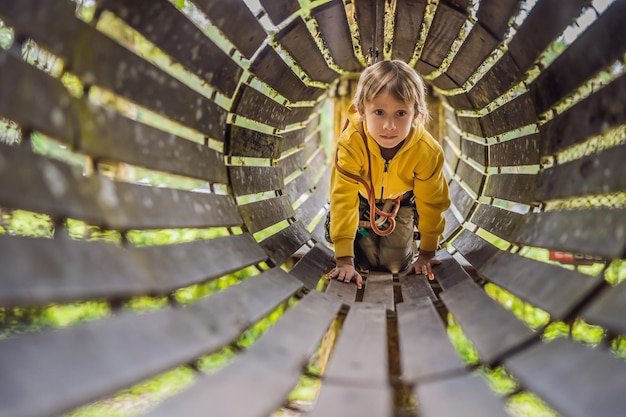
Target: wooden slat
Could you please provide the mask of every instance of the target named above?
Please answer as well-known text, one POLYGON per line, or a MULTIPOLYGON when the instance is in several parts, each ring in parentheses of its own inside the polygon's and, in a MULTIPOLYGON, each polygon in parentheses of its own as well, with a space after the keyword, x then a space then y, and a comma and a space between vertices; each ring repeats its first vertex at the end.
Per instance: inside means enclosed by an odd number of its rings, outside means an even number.
POLYGON ((533 174, 493 174, 488 177, 484 192, 485 196, 526 204, 530 204, 534 201, 533 197, 537 181, 537 175, 533 174))
POLYGON ((506 51, 503 55, 475 85, 467 94, 467 98, 474 105, 463 107, 463 109, 483 108, 500 96, 522 79, 523 72, 519 69, 510 52, 506 51))
POLYGON ((306 165, 306 156, 303 149, 302 149, 286 157, 279 160, 278 165, 283 171, 284 177, 287 177, 296 171, 296 170, 301 169, 306 165))
POLYGON ((606 328, 614 334, 626 334, 626 310, 624 306, 626 302, 626 280, 615 287, 609 287, 603 290, 589 305, 582 313, 582 317, 590 323, 602 326, 606 328))
POLYGON ((297 221, 284 229, 261 242, 261 245, 270 256, 275 265, 279 265, 284 262, 304 244, 310 239, 310 235, 305 226, 301 222, 297 221))
POLYGON ((459 212, 463 218, 463 219, 467 219, 475 202, 473 198, 457 181, 453 180, 449 186, 449 192, 450 198, 452 203, 459 212))
POLYGON ((234 156, 265 158, 279 158, 282 146, 282 140, 280 136, 264 133, 238 126, 229 126, 229 139, 226 151, 229 155, 234 156))
POLYGON ((471 76, 498 45, 499 39, 495 38, 487 29, 483 27, 480 20, 472 28, 461 46, 452 63, 446 73, 459 85, 463 85, 467 80, 471 76))
POLYGON ((357 288, 354 282, 347 283, 338 281, 336 279, 332 279, 328 281, 328 285, 326 289, 326 294, 332 295, 338 297, 342 300, 344 304, 352 306, 355 303, 357 294, 357 288))
POLYGON ((334 0, 312 9, 311 14, 316 21, 319 28, 320 34, 332 57, 334 62, 343 69, 349 71, 358 71, 362 70, 362 65, 356 58, 353 50, 350 31, 344 6, 342 0, 334 0))
POLYGON ((471 165, 463 160, 459 160, 456 172, 460 177, 472 190, 475 194, 480 195, 481 193, 481 189, 485 180, 485 174, 479 171, 471 165))
POLYGON ((294 217, 295 214, 288 199, 283 196, 273 198, 247 204, 239 205, 239 210, 245 224, 250 233, 255 233, 286 219, 294 217))
POLYGON ((73 98, 58 80, 38 70, 34 67, 0 50, 0 66, 3 76, 0 80, 0 94, 11 99, 0 102, 0 115, 19 123, 23 128, 36 130, 61 141, 72 145, 80 152, 99 160, 110 160, 127 163, 152 169, 224 183, 228 182, 222 154, 204 146, 123 117, 119 114, 93 106, 85 100, 73 98), (169 158, 173 153, 177 158, 169 158), (28 92, 35 87, 36 91, 28 92))
POLYGON ((250 67, 250 71, 286 98, 293 103, 300 101, 309 101, 318 98, 325 90, 315 87, 308 87, 304 83, 293 71, 272 47, 268 45, 259 53, 250 67))
POLYGON ((306 415, 310 417, 393 417, 392 391, 386 387, 363 387, 336 385, 329 385, 323 384, 318 397, 317 402, 312 411, 306 415))
POLYGON ((553 320, 565 320, 575 308, 603 283, 603 279, 601 275, 595 277, 507 252, 500 251, 486 265, 479 270, 480 275, 522 299, 548 312, 553 320))
POLYGON ((14 3, 3 3, 0 7, 0 17, 8 24, 24 36, 32 37, 38 44, 63 58, 67 67, 87 86, 97 85, 216 139, 223 140, 227 112, 208 98, 204 97, 152 64, 142 59, 103 34, 94 27, 76 18, 74 8, 62 1, 41 2, 36 0, 24 0, 18 5, 14 3), (48 16, 56 16, 50 20, 48 16))
POLYGON ((177 289, 219 277, 264 260, 267 256, 250 235, 246 234, 180 244, 124 249, 110 243, 98 242, 82 242, 65 239, 40 239, 6 236, 0 236, 0 261, 3 266, 3 279, 0 283, 0 303, 4 306, 33 306, 52 302, 65 303, 74 301, 107 298, 118 299, 141 295, 164 296, 177 289))
POLYGON ((537 111, 535 110, 533 101, 529 93, 525 93, 506 103, 479 119, 485 137, 496 136, 524 126, 537 124, 537 111))
POLYGON ((128 313, 99 321, 68 328, 28 335, 0 341, 0 400, 4 414, 16 417, 58 415, 78 405, 84 404, 167 370, 187 364, 203 355, 213 352, 236 339, 242 331, 273 310, 302 286, 299 282, 280 269, 274 269, 203 300, 185 309, 169 309, 137 315, 128 313))
POLYGON ((461 226, 461 224, 454 213, 450 210, 446 210, 444 213, 445 221, 446 221, 444 230, 442 234, 442 243, 448 241, 456 232, 461 226))
POLYGON ((487 152, 488 148, 483 143, 479 143, 465 138, 460 138, 460 141, 459 141, 461 152, 467 156, 481 165, 486 166, 487 164, 487 152))
POLYGON ((341 416, 392 416, 391 392, 387 384, 388 379, 386 317, 385 307, 379 304, 357 303, 351 307, 327 367, 318 399, 310 415, 314 417, 341 416))
MULTIPOLYGON (((310 190, 314 186, 312 177, 307 172, 303 172, 284 186, 284 194, 288 196, 291 201, 294 202, 298 200, 304 193, 310 190)), ((282 168, 278 168, 282 172, 282 168)))
POLYGON ((525 224, 521 227, 520 232, 514 241, 517 243, 569 252, 589 254, 613 259, 623 257, 626 247, 626 209, 592 208, 587 210, 575 210, 555 211, 539 213, 530 213, 525 216, 525 224))
POLYGON ((450 341, 445 327, 431 300, 427 297, 421 297, 409 303, 405 302, 398 304, 397 311, 400 357, 402 373, 402 380, 409 384, 414 384, 422 379, 462 371, 465 367, 450 341))
POLYGON ((337 384, 346 384, 366 386, 385 386, 388 381, 388 363, 386 320, 386 311, 384 306, 380 304, 364 303, 355 303, 350 309, 324 375, 324 380, 337 384))
POLYGON ((412 58, 416 45, 418 41, 426 5, 426 0, 408 0, 397 3, 395 13, 394 36, 392 46, 392 57, 407 62, 412 58))
POLYGON ((338 73, 328 67, 323 55, 306 25, 302 17, 298 17, 276 35, 276 39, 288 52, 312 80, 321 82, 330 83, 339 77, 338 73))
POLYGON ((503 239, 508 240, 513 239, 518 228, 523 221, 523 215, 515 212, 486 204, 479 204, 473 214, 471 222, 485 230, 503 239))
POLYGON ((545 154, 553 154, 575 144, 582 143, 590 137, 626 123, 626 105, 623 98, 626 93, 626 75, 623 75, 610 84, 580 102, 544 125, 540 127, 541 141, 545 154))
POLYGON ((467 16, 466 12, 462 12, 444 3, 439 3, 438 5, 426 39, 420 59, 435 67, 439 67, 448 53, 452 44, 458 35, 459 31, 466 21, 467 16))
POLYGON ((443 249, 437 252, 437 259, 441 261, 441 265, 436 265, 433 270, 435 278, 443 290, 445 291, 457 284, 471 279, 464 269, 454 257, 449 254, 447 250, 443 249))
POLYGON ((457 120, 458 125, 462 132, 468 133, 480 137, 486 136, 483 132, 479 118, 475 117, 469 117, 458 115, 457 120))
POLYGON ((40 131, 65 143, 71 144, 77 137, 80 129, 75 110, 76 100, 68 94, 67 90, 59 80, 48 75, 10 54, 2 48, 0 52, 0 94, 3 98, 0 102, 0 115, 18 123, 24 128, 40 131))
POLYGON ((553 199, 568 198, 588 195, 613 193, 626 190, 626 164, 624 164, 624 155, 626 155, 626 145, 622 145, 563 164, 557 165, 541 172, 537 192, 535 196, 537 200, 544 201, 553 199))
POLYGON ((243 71, 233 60, 216 45, 194 24, 176 9, 174 5, 165 0, 146 2, 127 2, 120 0, 99 0, 97 4, 98 10, 110 10, 166 53, 192 72, 202 80, 208 83, 227 96, 232 96, 243 71), (188 48, 180 47, 185 44, 194 46, 188 48))
POLYGON ((303 144, 307 135, 306 128, 300 128, 300 129, 287 132, 283 133, 283 145, 281 151, 284 152, 293 148, 295 148, 303 144))
POLYGON ((509 21, 519 7, 523 0, 483 0, 480 5, 477 14, 478 21, 491 33, 498 39, 501 40, 509 27, 509 21))
POLYGON ((287 121, 291 116, 291 110, 272 99, 255 89, 245 84, 241 84, 237 95, 232 107, 232 112, 250 119, 264 123, 280 129, 285 128, 287 121))
MULTIPOLYGON (((315 152, 311 158, 307 161, 307 165, 306 170, 309 170, 309 175, 313 175, 317 176, 321 172, 325 170, 325 173, 329 171, 330 164, 327 162, 328 160, 326 153, 324 149, 320 147, 315 152)), ((325 184, 330 184, 330 178, 328 175, 328 179, 325 184)), ((317 184, 319 185, 321 180, 319 180, 317 184)))
POLYGON ((425 275, 407 274, 401 271, 398 275, 401 289, 402 299, 404 303, 412 302, 425 297, 435 301, 437 298, 425 275))
POLYGON ((588 79, 623 56, 626 49, 626 36, 615 36, 623 32, 626 22, 626 2, 616 1, 588 28, 570 45, 546 68, 540 73, 530 87, 533 95, 533 100, 537 113, 543 113, 588 79), (590 49, 589 45, 599 45, 590 49), (582 61, 580 56, 586 56, 582 61))
POLYGON ((277 25, 299 10, 300 6, 298 0, 260 0, 260 2, 270 18, 273 24, 277 25))
POLYGON ((200 193, 115 182, 100 176, 84 177, 66 164, 31 153, 24 149, 7 146, 0 146, 0 174, 0 206, 16 208, 48 214, 60 219, 68 217, 83 220, 89 223, 117 230, 189 227, 233 226, 242 224, 241 218, 237 212, 234 200, 230 196, 200 193), (177 215, 171 216, 174 211, 177 215))
POLYGON ((296 264, 289 273, 301 281, 307 290, 314 290, 322 276, 329 267, 334 255, 333 251, 323 244, 317 243, 314 247, 303 256, 296 264))
POLYGON ((558 0, 540 0, 532 9, 522 24, 518 29, 515 36, 508 45, 512 56, 523 74, 527 70, 550 43, 560 35, 563 31, 579 14, 582 8, 587 4, 587 0, 576 0, 565 2, 558 0))
POLYGON ((377 50, 381 60, 383 56, 384 42, 385 37, 384 30, 384 18, 385 10, 381 3, 376 0, 361 0, 354 3, 360 38, 360 45, 364 55, 366 55, 371 51, 377 50), (376 45, 373 45, 374 32, 376 32, 376 45))
POLYGON ((193 2, 198 8, 208 16, 212 23, 218 27, 247 59, 251 59, 254 54, 268 35, 243 0, 197 0, 193 2), (245 32, 240 29, 245 27, 245 32))
POLYGON ((463 230, 459 236, 451 243, 475 269, 479 269, 499 251, 496 247, 486 241, 477 235, 467 230, 463 230))
POLYGON ((298 105, 291 106, 291 110, 286 120, 288 125, 304 123, 310 119, 312 114, 319 112, 319 103, 314 105, 303 105, 301 103, 298 105))
POLYGON ((317 347, 319 342, 341 305, 339 301, 313 291, 291 309, 246 352, 224 369, 216 373, 203 377, 189 389, 165 403, 152 412, 148 413, 150 417, 179 415, 189 417, 206 416, 209 409, 211 415, 221 416, 260 417, 269 415, 283 403, 287 401, 289 393, 297 383, 302 371, 317 347), (245 401, 240 400, 242 391, 246 393, 245 401))
POLYGON ((319 131, 318 131, 306 139, 304 143, 304 150, 307 160, 309 160, 315 152, 322 149, 321 139, 321 135, 319 131))
POLYGON ((492 299, 480 288, 474 282, 467 280, 441 293, 441 299, 459 324, 476 349, 481 360, 489 365, 496 362, 513 349, 533 339, 537 336, 509 311, 504 309, 500 304, 492 299))
POLYGON ((314 191, 311 195, 309 195, 306 201, 296 209, 295 214, 296 218, 308 226, 314 219, 328 201, 328 190, 320 188, 314 191))
POLYGON ((230 175, 230 184, 233 189, 234 195, 239 196, 282 189, 284 187, 282 171, 276 167, 272 167, 268 166, 264 167, 244 166, 231 166, 227 169, 230 175))
POLYGON ((626 381, 626 364, 611 353, 601 348, 591 348, 567 339, 557 339, 548 343, 538 344, 505 361, 504 365, 526 387, 540 396, 561 415, 575 417, 592 416, 617 416, 622 414, 626 404, 626 398, 623 392, 624 381, 626 381))
POLYGON ((429 417, 456 417, 460 416, 485 417, 506 417, 510 415, 505 411, 504 401, 494 393, 484 378, 477 374, 462 376, 419 385, 413 389, 418 400, 418 411, 420 416, 429 417))
POLYGON ((395 311, 394 299, 393 276, 391 273, 369 272, 365 281, 365 284, 363 298, 363 303, 382 304, 388 310, 395 311))
POLYGON ((538 134, 522 137, 511 140, 490 145, 488 150, 489 156, 489 166, 494 167, 524 165, 532 165, 539 164, 541 159, 540 142, 540 138, 538 134))

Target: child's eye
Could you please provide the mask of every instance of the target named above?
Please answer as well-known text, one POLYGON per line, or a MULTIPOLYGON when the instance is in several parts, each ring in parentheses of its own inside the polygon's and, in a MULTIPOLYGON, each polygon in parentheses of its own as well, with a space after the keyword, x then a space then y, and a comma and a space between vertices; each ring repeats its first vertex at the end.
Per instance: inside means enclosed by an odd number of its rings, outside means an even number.
POLYGON ((378 109, 374 111, 374 114, 378 116, 382 116, 384 114, 383 110, 378 109))
POLYGON ((403 117, 407 115, 407 112, 403 110, 401 110, 397 112, 397 114, 399 117, 403 117))

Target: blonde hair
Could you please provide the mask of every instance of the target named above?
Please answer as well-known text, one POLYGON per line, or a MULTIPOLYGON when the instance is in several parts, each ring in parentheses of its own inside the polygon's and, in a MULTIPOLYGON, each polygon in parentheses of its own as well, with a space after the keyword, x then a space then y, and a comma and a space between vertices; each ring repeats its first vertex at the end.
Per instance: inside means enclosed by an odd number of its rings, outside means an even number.
POLYGON ((353 102, 354 106, 360 111, 362 111, 365 103, 373 100, 382 93, 387 92, 391 94, 394 98, 408 105, 413 105, 417 120, 423 124, 429 120, 429 115, 426 103, 426 91, 424 82, 417 72, 406 63, 400 60, 388 60, 378 62, 365 69, 360 76, 353 102))

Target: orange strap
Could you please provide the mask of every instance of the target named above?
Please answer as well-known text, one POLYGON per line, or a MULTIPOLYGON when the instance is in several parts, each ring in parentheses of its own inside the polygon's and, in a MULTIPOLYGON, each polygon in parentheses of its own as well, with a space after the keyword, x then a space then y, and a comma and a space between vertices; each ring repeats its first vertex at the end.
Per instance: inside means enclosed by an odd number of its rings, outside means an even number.
MULTIPOLYGON (((370 226, 375 233, 380 236, 386 236, 392 233, 395 229, 396 223, 395 218, 399 209, 402 196, 398 196, 393 200, 394 206, 392 212, 386 212, 376 207, 374 191, 371 185, 372 183, 372 175, 370 167, 370 153, 366 137, 362 123, 359 126, 359 132, 365 146, 367 155, 368 165, 369 183, 360 177, 349 172, 340 167, 338 163, 338 149, 335 154, 335 166, 338 172, 352 179, 357 181, 363 185, 367 193, 367 197, 370 209, 370 226), (389 227, 385 230, 380 230, 376 222, 376 215, 386 218, 389 222, 389 227)), ((347 120, 344 129, 349 125, 347 120)))

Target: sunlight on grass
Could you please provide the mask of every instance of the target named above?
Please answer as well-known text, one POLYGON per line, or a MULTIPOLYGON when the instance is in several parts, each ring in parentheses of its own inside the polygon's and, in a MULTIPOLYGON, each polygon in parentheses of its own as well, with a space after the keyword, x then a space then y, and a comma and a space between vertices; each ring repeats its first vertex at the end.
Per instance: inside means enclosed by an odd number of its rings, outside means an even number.
POLYGON ((559 415, 534 394, 525 392, 511 397, 507 402, 507 409, 512 417, 559 417, 559 415))

